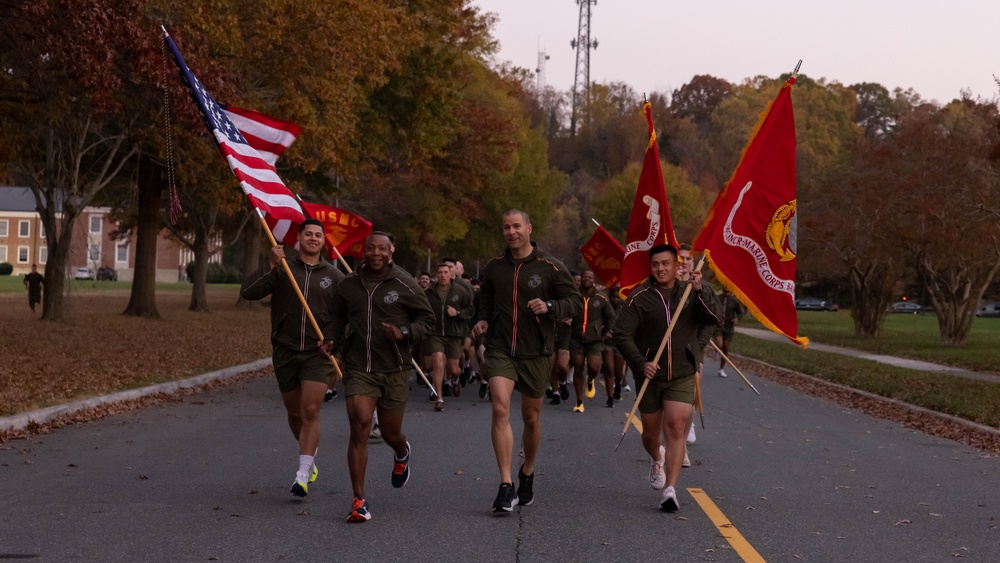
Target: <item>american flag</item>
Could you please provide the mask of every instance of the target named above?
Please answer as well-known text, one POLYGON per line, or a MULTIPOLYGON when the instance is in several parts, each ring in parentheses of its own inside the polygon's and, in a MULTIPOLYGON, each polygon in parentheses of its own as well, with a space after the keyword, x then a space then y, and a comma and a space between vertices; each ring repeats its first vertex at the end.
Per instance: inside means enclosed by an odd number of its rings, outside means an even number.
POLYGON ((256 111, 222 104, 222 108, 250 146, 257 150, 265 161, 274 166, 278 158, 295 140, 301 132, 301 127, 294 123, 280 120, 256 111))
POLYGON ((189 69, 171 38, 164 29, 166 43, 179 70, 218 145, 229 166, 239 181, 241 187, 255 208, 278 219, 288 219, 300 224, 304 219, 298 201, 277 175, 273 162, 268 160, 251 145, 226 113, 189 69))

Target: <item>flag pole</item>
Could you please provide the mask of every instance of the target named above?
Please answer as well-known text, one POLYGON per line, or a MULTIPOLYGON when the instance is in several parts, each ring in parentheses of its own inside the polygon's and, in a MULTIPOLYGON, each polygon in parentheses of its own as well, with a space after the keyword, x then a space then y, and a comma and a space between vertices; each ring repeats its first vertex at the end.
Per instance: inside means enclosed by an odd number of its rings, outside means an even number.
POLYGON ((753 385, 746 377, 742 372, 722 350, 718 346, 714 341, 710 341, 712 346, 720 355, 723 361, 727 362, 735 369, 738 374, 749 387, 758 395, 760 395, 759 391, 753 385))
POLYGON ((703 430, 705 429, 704 414, 704 410, 703 406, 700 382, 701 372, 695 373, 695 400, 699 414, 703 430))
MULTIPOLYGON (((632 419, 645 392, 651 378, 644 377, 643 383, 627 418, 618 444, 615 448, 615 452, 620 446, 629 427, 632 423, 632 419)), ((680 317, 680 313, 673 316, 662 339, 661 343, 652 361, 655 365, 658 363, 673 330, 680 317)), ((678 312, 682 311, 685 304, 693 288, 693 284, 688 283, 682 295, 677 308, 678 312)), ((694 271, 700 271, 705 263, 705 259, 703 258, 697 265, 694 271)))
MULTIPOLYGON (((315 319, 296 280, 295 279, 286 260, 282 256, 281 261, 282 267, 292 286, 314 330, 321 341, 325 340, 324 336, 315 319)), ((264 213, 260 209, 256 209, 260 222, 264 229, 273 248, 279 246, 272 232, 265 219, 264 213)), ((338 378, 343 378, 343 374, 335 358, 331 354, 330 359, 338 378)))
MULTIPOLYGON (((437 398, 437 393, 433 386, 423 371, 415 360, 411 356, 411 363, 425 383, 431 391, 433 395, 437 398)), ((346 269, 349 274, 353 272, 340 252, 335 246, 332 246, 333 251, 346 269)))

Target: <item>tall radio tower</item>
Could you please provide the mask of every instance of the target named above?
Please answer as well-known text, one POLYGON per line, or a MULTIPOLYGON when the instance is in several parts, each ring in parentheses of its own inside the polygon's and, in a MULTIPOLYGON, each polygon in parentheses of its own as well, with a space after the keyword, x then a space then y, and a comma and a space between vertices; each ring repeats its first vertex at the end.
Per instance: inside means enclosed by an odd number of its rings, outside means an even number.
POLYGON ((538 96, 542 96, 546 87, 546 63, 551 57, 546 53, 545 49, 539 48, 538 53, 538 60, 536 70, 536 88, 538 96))
POLYGON ((579 110, 589 101, 590 91, 590 51, 597 48, 598 42, 596 38, 592 40, 590 35, 591 19, 591 6, 596 4, 598 0, 575 0, 580 7, 577 37, 571 41, 571 47, 576 50, 576 58, 575 75, 572 96, 571 135, 575 136, 576 124, 579 110))

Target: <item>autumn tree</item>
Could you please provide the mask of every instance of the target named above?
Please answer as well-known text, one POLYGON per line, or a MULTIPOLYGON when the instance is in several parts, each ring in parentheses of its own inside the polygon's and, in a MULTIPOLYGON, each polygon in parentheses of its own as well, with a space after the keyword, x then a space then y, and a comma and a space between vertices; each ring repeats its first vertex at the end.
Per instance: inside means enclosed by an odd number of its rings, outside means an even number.
POLYGON ((100 192, 118 179, 121 171, 137 152, 133 139, 136 116, 125 109, 137 91, 136 79, 151 55, 140 22, 138 0, 86 1, 42 0, 27 2, 12 1, 3 3, 4 24, 8 31, 0 40, 0 139, 0 162, 6 163, 9 175, 27 184, 35 195, 36 206, 45 227, 48 258, 45 270, 46 284, 43 319, 62 320, 66 266, 73 227, 82 212, 100 192))

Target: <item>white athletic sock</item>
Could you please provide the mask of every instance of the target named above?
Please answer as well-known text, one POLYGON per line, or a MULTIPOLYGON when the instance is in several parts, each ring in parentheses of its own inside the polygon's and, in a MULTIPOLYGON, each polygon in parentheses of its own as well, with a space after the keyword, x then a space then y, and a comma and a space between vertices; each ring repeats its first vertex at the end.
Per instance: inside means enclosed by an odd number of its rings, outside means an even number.
POLYGON ((302 482, 308 482, 314 461, 314 456, 304 455, 299 455, 299 468, 296 475, 297 479, 302 482))

